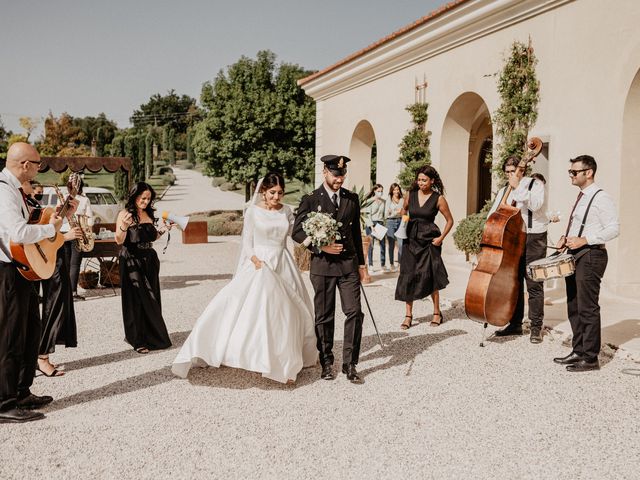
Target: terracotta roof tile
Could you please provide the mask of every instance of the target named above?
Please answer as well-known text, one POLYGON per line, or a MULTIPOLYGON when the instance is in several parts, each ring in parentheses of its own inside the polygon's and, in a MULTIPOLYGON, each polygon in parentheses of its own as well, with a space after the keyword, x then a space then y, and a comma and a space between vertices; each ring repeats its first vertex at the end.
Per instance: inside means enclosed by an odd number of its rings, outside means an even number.
POLYGON ((358 51, 348 56, 334 64, 324 69, 299 80, 298 83, 301 86, 327 73, 340 67, 390 41, 395 39, 443 14, 471 0, 455 0, 446 4, 431 12, 427 15, 381 39, 358 51))

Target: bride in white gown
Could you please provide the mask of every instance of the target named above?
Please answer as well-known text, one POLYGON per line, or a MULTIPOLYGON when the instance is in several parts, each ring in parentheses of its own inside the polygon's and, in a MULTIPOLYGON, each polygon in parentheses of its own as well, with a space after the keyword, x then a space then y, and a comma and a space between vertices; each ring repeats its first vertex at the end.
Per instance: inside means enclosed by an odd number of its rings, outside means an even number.
POLYGON ((305 366, 316 365, 317 355, 312 303, 293 259, 285 246, 295 220, 291 209, 280 202, 284 193, 284 179, 278 174, 270 173, 258 184, 254 198, 245 213, 240 259, 233 279, 211 301, 199 318, 172 365, 173 373, 185 379, 192 366, 202 367, 223 365, 258 372, 264 377, 283 383, 295 380, 299 371, 305 366))

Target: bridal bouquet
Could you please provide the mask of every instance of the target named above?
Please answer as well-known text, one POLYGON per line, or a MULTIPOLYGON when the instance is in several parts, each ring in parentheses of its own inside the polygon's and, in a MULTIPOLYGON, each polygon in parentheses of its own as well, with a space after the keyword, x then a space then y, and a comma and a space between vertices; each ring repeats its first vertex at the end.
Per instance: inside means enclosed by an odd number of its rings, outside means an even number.
POLYGON ((295 260, 301 271, 308 271, 310 268, 311 254, 307 247, 311 245, 319 249, 341 239, 339 228, 342 224, 329 215, 321 212, 310 212, 302 225, 303 230, 308 236, 302 244, 295 248, 294 253, 295 260))
POLYGON ((310 212, 302 225, 304 232, 309 236, 305 239, 304 246, 312 245, 319 249, 341 239, 338 227, 342 226, 341 222, 337 222, 332 216, 321 212, 310 212))

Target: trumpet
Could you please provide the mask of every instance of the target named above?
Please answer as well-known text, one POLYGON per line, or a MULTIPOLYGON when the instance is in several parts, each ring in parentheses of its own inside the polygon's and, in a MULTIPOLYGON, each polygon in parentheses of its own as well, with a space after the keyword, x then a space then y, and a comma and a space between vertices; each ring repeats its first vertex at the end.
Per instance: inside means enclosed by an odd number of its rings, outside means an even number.
MULTIPOLYGON (((74 245, 77 251, 82 252, 88 252, 93 250, 95 238, 92 230, 88 223, 88 217, 85 215, 77 215, 73 214, 68 220, 71 228, 80 228, 83 237, 74 239, 74 245)), ((64 203, 64 197, 57 185, 53 185, 60 203, 64 203)))

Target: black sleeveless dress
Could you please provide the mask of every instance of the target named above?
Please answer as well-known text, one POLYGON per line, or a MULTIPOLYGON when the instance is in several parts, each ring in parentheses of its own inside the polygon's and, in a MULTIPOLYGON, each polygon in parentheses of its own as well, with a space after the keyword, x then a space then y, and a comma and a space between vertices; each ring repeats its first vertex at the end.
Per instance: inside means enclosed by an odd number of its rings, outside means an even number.
POLYGON ((151 350, 169 348, 171 343, 162 314, 159 275, 159 260, 156 252, 152 247, 152 243, 157 237, 157 230, 151 222, 132 226, 128 229, 126 238, 119 255, 119 265, 121 281, 121 292, 125 339, 130 344, 136 349, 145 347, 151 350))
POLYGON ((419 206, 418 191, 410 191, 409 200, 409 213, 410 219, 407 226, 407 237, 404 241, 400 267, 400 273, 396 287, 395 298, 397 300, 408 302, 424 298, 435 291, 445 288, 449 282, 447 272, 441 258, 441 246, 434 246, 431 241, 442 233, 434 221, 439 211, 437 206, 439 197, 438 192, 433 192, 422 207, 419 206))

